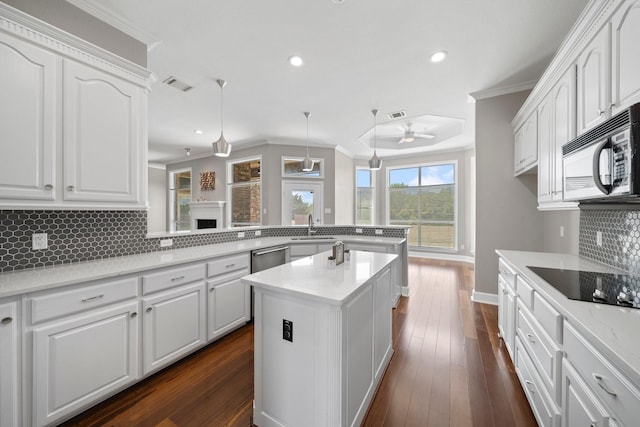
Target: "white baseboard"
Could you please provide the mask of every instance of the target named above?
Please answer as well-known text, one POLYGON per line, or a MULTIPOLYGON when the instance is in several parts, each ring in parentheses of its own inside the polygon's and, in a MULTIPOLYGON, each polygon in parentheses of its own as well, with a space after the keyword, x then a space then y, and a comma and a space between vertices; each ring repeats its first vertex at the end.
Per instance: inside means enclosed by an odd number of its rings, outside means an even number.
POLYGON ((489 304, 494 305, 498 305, 498 295, 490 293, 478 292, 474 289, 472 292, 471 299, 474 302, 489 304))
POLYGON ((405 286, 401 287, 401 295, 405 297, 409 297, 410 295, 410 288, 408 286, 404 287, 405 286))
POLYGON ((469 263, 474 264, 475 260, 473 256, 462 255, 450 253, 421 252, 415 251, 409 251, 409 257, 413 257, 433 259, 447 260, 456 261, 468 262, 469 263))

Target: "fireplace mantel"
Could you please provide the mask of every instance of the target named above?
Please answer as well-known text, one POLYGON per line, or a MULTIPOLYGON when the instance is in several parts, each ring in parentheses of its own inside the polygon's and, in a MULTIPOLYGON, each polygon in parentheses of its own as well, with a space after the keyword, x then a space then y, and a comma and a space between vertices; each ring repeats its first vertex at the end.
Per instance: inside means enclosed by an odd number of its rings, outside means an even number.
POLYGON ((216 228, 225 228, 224 217, 224 211, 225 201, 206 201, 202 202, 193 202, 189 203, 191 220, 191 230, 198 230, 197 223, 199 219, 212 219, 216 220, 217 224, 216 228))

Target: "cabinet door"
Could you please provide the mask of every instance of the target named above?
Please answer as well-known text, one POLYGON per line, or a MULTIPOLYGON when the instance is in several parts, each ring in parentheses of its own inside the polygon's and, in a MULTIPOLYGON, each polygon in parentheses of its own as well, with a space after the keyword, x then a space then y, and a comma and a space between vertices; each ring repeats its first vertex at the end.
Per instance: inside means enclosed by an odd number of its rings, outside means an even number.
POLYGON ((543 203, 552 199, 552 169, 554 153, 552 136, 553 132, 552 121, 552 106, 551 99, 548 95, 538 107, 538 194, 538 203, 543 203))
POLYGON ((537 151, 538 153, 537 144, 537 114, 535 111, 528 120, 525 122, 523 132, 523 143, 521 155, 524 162, 524 168, 528 167, 534 164, 537 160, 537 151))
POLYGON ((577 98, 578 102, 578 111, 577 130, 580 134, 605 120, 608 116, 610 77, 610 25, 608 22, 598 33, 578 58, 578 74, 577 78, 578 86, 577 98))
POLYGON ((198 348, 206 342, 204 283, 200 282, 195 284, 185 286, 149 297, 144 298, 143 303, 144 316, 143 321, 143 367, 145 375, 176 360, 198 348))
POLYGON ((512 359, 514 358, 515 336, 515 325, 516 305, 515 294, 507 285, 506 290, 505 302, 506 306, 504 324, 504 340, 508 351, 512 359))
POLYGON ((603 427, 608 425, 609 417, 603 406, 591 392, 570 363, 566 359, 563 361, 562 410, 562 427, 583 427, 581 426, 603 427))
POLYGON ((524 166, 523 162, 524 162, 522 153, 523 151, 523 145, 524 141, 523 136, 524 136, 523 127, 521 127, 515 132, 514 137, 514 173, 516 174, 522 170, 524 166))
POLYGON ((640 101, 640 74, 638 70, 640 66, 640 51, 637 44, 640 39, 640 0, 626 2, 615 14, 612 19, 612 106, 612 114, 616 113, 623 109, 640 101))
POLYGON ((33 411, 36 425, 45 425, 74 412, 135 381, 138 376, 138 340, 139 322, 137 318, 138 303, 134 301, 130 303, 53 323, 33 330, 33 411))
POLYGON ((250 310, 250 287, 242 283, 240 277, 223 283, 215 284, 209 281, 208 288, 208 339, 212 340, 221 336, 243 325, 250 320, 251 315, 250 310))
POLYGON ((19 348, 18 337, 19 332, 18 327, 17 304, 14 302, 10 303, 0 304, 0 427, 10 427, 20 425, 19 419, 20 413, 20 401, 18 353, 19 348))
POLYGON ((506 286, 501 276, 499 274, 498 279, 498 332, 500 337, 502 337, 506 345, 506 333, 505 329, 506 313, 507 306, 506 299, 507 295, 506 286))
POLYGON ((392 323, 391 292, 391 272, 388 268, 376 281, 374 285, 373 318, 374 345, 373 349, 374 365, 374 383, 384 374, 386 366, 386 362, 391 353, 391 327, 392 323))
POLYGON ((0 34, 0 90, 3 100, 0 104, 0 129, 2 133, 2 142, 0 146, 0 199, 43 200, 53 201, 55 197, 55 183, 56 109, 55 99, 56 87, 56 59, 53 54, 4 34, 0 34))
POLYGON ((65 136, 63 145, 64 167, 64 200, 71 201, 113 202, 133 203, 138 202, 140 194, 140 181, 139 176, 142 172, 140 162, 143 146, 140 136, 140 118, 144 116, 141 111, 139 88, 131 84, 100 71, 66 59, 63 64, 64 82, 63 109, 64 116, 63 131, 65 136))
POLYGON ((553 201, 562 200, 563 185, 562 146, 572 139, 576 136, 576 121, 575 117, 576 105, 576 69, 574 65, 566 72, 553 89, 552 101, 553 105, 553 130, 552 141, 553 153, 551 157, 552 163, 552 183, 551 188, 553 201))

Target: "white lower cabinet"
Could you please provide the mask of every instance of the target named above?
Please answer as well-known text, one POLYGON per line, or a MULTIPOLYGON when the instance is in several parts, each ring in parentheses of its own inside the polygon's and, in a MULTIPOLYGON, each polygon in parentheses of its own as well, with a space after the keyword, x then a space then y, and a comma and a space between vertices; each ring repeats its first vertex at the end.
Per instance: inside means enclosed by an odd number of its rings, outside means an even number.
POLYGON ((232 280, 217 284, 213 281, 208 283, 208 340, 213 340, 243 325, 250 320, 251 316, 250 295, 250 287, 241 282, 241 278, 238 277, 232 280))
POLYGON ((32 362, 33 424, 38 426, 50 424, 63 417, 77 412, 103 397, 113 393, 136 381, 138 377, 138 342, 139 336, 138 301, 134 301, 93 310, 82 314, 53 321, 34 328, 32 332, 33 357, 32 362))
POLYGON ((185 285, 162 292, 144 297, 142 301, 143 319, 143 374, 145 375, 169 364, 206 343, 205 314, 205 282, 198 282, 193 284, 185 285))
POLYGON ((21 425, 20 418, 20 371, 19 360, 20 336, 18 310, 18 304, 14 301, 9 302, 0 302, 0 427, 11 427, 21 425))
POLYGON ((611 419, 607 412, 578 374, 570 363, 565 359, 563 362, 563 385, 562 408, 562 427, 581 427, 585 426, 598 427, 604 427, 611 426, 611 419))
POLYGON ((391 270, 387 269, 376 281, 374 287, 373 327, 374 339, 373 345, 374 375, 374 384, 378 382, 384 374, 387 364, 387 358, 392 350, 392 333, 391 329, 392 325, 392 310, 391 303, 392 299, 391 270))

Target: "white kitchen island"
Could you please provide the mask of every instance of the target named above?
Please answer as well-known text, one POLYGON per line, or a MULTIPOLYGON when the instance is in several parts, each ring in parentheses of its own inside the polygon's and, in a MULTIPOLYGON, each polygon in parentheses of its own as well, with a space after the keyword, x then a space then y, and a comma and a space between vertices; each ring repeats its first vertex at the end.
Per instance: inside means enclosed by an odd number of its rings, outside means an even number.
POLYGON ((398 255, 356 251, 352 251, 351 259, 333 268, 328 267, 327 259, 329 251, 244 277, 242 281, 255 287, 255 388, 254 422, 258 427, 277 426, 360 426, 392 355, 391 339, 392 283, 391 267, 398 255))

